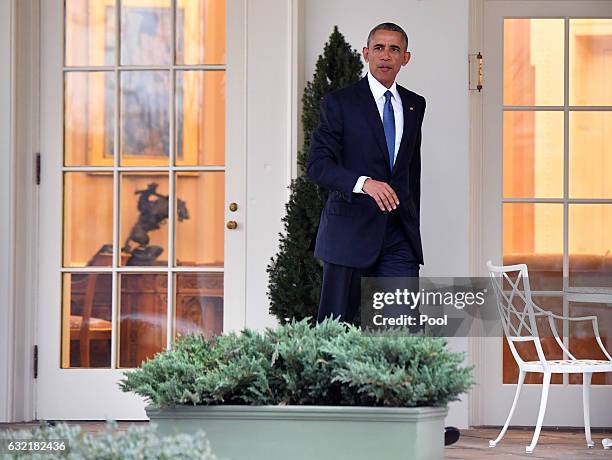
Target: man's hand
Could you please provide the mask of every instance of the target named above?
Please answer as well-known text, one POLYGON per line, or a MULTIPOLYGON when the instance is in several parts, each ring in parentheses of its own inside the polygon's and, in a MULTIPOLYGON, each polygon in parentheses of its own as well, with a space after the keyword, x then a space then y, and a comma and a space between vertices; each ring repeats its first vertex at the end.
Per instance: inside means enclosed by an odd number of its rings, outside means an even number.
POLYGON ((363 191, 374 199, 382 212, 395 210, 399 204, 399 200, 395 192, 387 183, 378 181, 369 178, 365 180, 362 189, 363 191))

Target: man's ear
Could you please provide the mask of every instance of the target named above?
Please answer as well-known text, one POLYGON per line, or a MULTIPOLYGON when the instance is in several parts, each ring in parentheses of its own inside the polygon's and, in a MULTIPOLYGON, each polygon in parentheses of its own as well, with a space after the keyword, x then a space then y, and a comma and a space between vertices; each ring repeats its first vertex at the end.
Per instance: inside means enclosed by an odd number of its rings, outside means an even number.
POLYGON ((411 53, 409 52, 405 52, 404 54, 404 58, 402 66, 405 66, 409 61, 411 57, 411 53))
POLYGON ((363 47, 363 49, 362 51, 365 62, 368 63, 369 55, 369 51, 368 47, 363 47))

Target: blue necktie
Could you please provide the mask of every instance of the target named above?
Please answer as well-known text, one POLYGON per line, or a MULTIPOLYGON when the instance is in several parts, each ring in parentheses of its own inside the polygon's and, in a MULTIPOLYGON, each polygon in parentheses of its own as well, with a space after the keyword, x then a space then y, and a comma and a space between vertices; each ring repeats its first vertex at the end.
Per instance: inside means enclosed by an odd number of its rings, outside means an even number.
POLYGON ((384 93, 385 99, 385 103, 383 113, 383 126, 387 145, 390 164, 390 168, 393 169, 394 162, 395 138, 395 120, 394 113, 391 101, 392 94, 389 90, 384 93))

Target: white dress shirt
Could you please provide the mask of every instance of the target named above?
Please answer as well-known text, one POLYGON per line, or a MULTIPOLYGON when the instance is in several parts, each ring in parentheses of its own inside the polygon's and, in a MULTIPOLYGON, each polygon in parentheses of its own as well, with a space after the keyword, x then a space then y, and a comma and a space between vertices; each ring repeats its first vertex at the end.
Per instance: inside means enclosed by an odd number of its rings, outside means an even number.
MULTIPOLYGON (((367 75, 369 86, 377 106, 382 123, 385 100, 385 95, 386 91, 390 91, 392 95, 391 102, 393 108, 395 121, 395 136, 394 163, 397 157, 403 133, 404 120, 403 119, 403 108, 401 98, 397 90, 397 86, 395 80, 392 85, 388 89, 369 73, 367 75)), ((370 176, 360 176, 357 181, 353 190, 356 193, 364 193, 362 189, 365 181, 370 176)))

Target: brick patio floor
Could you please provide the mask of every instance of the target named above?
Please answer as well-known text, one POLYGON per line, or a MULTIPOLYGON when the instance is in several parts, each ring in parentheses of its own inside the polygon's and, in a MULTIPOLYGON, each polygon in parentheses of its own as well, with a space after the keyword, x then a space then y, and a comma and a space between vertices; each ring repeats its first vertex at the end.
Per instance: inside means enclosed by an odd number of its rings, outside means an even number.
MULTIPOLYGON (((531 442, 532 429, 510 429, 500 444, 495 448, 488 448, 488 440, 496 437, 500 429, 488 428, 475 428, 461 431, 461 437, 458 443, 445 449, 445 460, 468 460, 480 459, 515 460, 523 458, 534 459, 577 460, 599 458, 604 458, 612 460, 612 450, 604 450, 601 443, 602 438, 612 438, 612 430, 594 430, 592 436, 595 443, 595 448, 587 449, 583 430, 561 430, 543 429, 534 454, 525 454, 525 446, 531 442)), ((105 422, 94 421, 65 422, 81 425, 83 431, 91 433, 97 433, 104 430, 105 422)), ((0 423, 0 430, 13 429, 29 429, 38 425, 37 421, 11 424, 0 423)), ((146 425, 147 421, 140 422, 118 422, 118 429, 125 432, 131 424, 146 425)))

